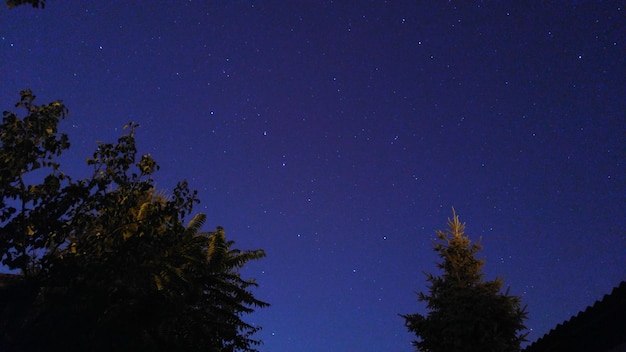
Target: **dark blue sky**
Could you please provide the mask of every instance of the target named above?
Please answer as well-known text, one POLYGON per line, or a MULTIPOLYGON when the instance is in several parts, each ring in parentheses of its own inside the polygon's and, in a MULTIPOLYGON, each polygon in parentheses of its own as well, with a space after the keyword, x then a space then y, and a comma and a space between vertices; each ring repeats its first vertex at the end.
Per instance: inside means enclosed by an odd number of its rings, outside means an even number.
POLYGON ((40 104, 61 98, 71 111, 62 126, 73 144, 63 167, 70 174, 88 174, 84 162, 99 141, 115 141, 127 121, 139 122, 139 152, 150 153, 162 167, 156 177, 158 186, 170 190, 177 180, 187 179, 203 201, 195 210, 208 214, 209 230, 220 224, 240 248, 264 248, 269 256, 245 268, 245 275, 259 280, 258 297, 273 304, 246 319, 262 326, 263 351, 411 351, 411 340, 398 313, 426 312, 413 292, 427 289, 423 271, 437 273, 431 243, 435 230, 444 228, 453 205, 474 241, 483 238, 486 278, 505 276, 505 284, 528 305, 531 341, 611 291, 626 275, 625 189, 626 123, 626 19, 624 6, 612 1, 507 2, 371 1, 276 1, 241 2, 177 1, 162 2, 84 1, 80 3, 48 0, 44 11, 25 7, 0 12, 0 108, 8 111, 18 99, 20 89, 32 88, 40 104))

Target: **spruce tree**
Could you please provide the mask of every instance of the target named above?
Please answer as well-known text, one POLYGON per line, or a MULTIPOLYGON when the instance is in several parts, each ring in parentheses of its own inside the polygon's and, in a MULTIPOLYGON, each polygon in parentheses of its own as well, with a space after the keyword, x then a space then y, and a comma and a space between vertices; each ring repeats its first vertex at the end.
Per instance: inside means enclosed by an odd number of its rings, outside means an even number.
POLYGON ((426 274, 429 285, 429 293, 418 292, 418 300, 427 303, 428 315, 417 314, 400 315, 405 319, 405 324, 409 331, 416 334, 417 338, 413 343, 418 352, 497 352, 520 351, 520 345, 525 339, 525 326, 523 322, 527 315, 525 307, 521 307, 521 297, 509 295, 509 291, 501 292, 503 285, 502 277, 491 281, 484 281, 482 270, 485 261, 477 258, 477 254, 483 247, 478 243, 472 243, 468 237, 464 235, 465 223, 461 223, 453 208, 453 218, 448 220, 448 230, 436 232, 437 240, 433 243, 434 249, 442 261, 436 265, 444 274, 437 276, 426 274))

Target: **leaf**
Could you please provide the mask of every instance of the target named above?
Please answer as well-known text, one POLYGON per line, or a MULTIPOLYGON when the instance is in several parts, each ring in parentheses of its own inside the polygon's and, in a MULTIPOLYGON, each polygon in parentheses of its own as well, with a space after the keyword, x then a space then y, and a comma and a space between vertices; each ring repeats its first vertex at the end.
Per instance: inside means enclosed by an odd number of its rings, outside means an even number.
POLYGON ((160 276, 156 274, 153 274, 153 277, 158 291, 162 291, 164 287, 163 288, 163 283, 160 276))

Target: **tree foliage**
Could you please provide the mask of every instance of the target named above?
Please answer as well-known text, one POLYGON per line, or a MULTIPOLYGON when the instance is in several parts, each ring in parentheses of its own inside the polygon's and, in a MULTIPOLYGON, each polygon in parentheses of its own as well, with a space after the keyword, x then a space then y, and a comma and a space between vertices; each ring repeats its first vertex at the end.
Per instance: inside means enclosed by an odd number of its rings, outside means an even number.
POLYGON ((255 298, 250 289, 257 285, 254 280, 241 279, 239 271, 247 262, 264 257, 263 250, 243 251, 233 248, 233 242, 226 239, 224 229, 219 227, 213 232, 200 231, 206 220, 205 214, 196 214, 185 225, 185 218, 191 215, 198 194, 181 181, 169 195, 156 191, 152 176, 159 166, 148 154, 138 156, 134 136, 136 124, 126 125, 126 133, 114 143, 100 143, 87 163, 92 170, 91 177, 75 180, 63 173, 57 159, 69 147, 68 136, 58 132, 57 125, 68 113, 61 101, 39 106, 35 105, 33 92, 23 91, 16 107, 26 110, 24 119, 11 112, 4 112, 0 133, 0 208, 0 256, 3 265, 20 272, 20 276, 4 294, 15 299, 16 304, 0 306, 0 345, 9 350, 54 350, 62 348, 72 350, 151 350, 254 351, 259 342, 251 337, 259 328, 242 320, 243 315, 268 304, 255 298))
POLYGON ((10 9, 18 6, 25 5, 30 5, 34 8, 40 8, 38 7, 44 8, 45 6, 45 0, 7 0, 7 7, 10 9))
POLYGON ((436 265, 444 273, 438 277, 427 273, 427 280, 430 284, 428 293, 419 292, 418 300, 427 303, 428 312, 426 316, 419 314, 402 315, 409 331, 416 334, 418 339, 413 343, 419 352, 498 352, 519 351, 521 342, 525 341, 526 334, 520 333, 526 329, 523 323, 527 315, 519 297, 509 295, 508 291, 501 293, 503 282, 501 278, 490 281, 483 281, 482 267, 485 262, 475 256, 482 248, 480 244, 471 242, 469 238, 464 235, 465 223, 461 223, 453 208, 453 218, 448 220, 448 231, 436 231, 437 240, 434 244, 434 249, 442 261, 436 265))

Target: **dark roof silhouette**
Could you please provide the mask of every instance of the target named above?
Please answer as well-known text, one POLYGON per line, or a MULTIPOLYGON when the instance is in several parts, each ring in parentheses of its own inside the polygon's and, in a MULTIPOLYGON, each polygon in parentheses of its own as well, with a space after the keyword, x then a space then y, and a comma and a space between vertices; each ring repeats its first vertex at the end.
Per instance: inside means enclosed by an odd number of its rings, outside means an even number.
POLYGON ((626 352, 626 281, 622 281, 619 286, 614 288, 611 293, 604 296, 603 298, 563 323, 559 324, 553 329, 523 350, 525 352, 541 352, 545 351, 556 352, 564 351, 573 352, 626 352))

